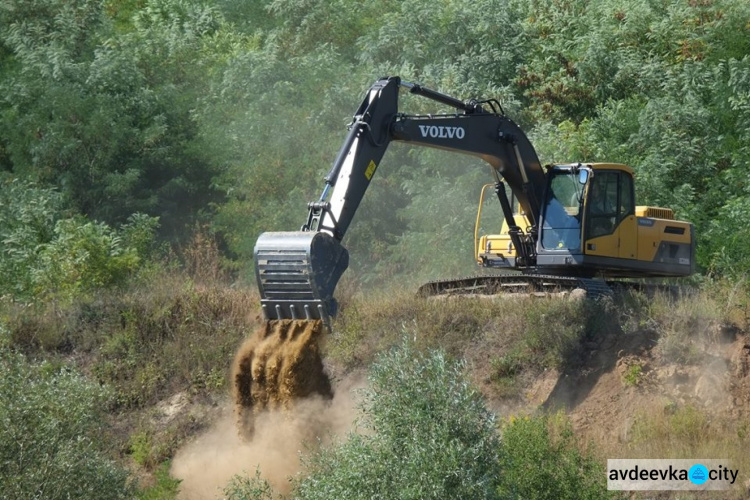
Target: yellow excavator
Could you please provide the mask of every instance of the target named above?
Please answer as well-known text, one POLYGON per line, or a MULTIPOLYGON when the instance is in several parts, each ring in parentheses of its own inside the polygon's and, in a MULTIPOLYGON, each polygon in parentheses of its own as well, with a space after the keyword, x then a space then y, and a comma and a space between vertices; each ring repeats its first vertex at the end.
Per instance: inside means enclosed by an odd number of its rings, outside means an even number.
POLYGON ((240 349, 234 363, 233 384, 240 431, 250 437, 255 414, 264 409, 286 407, 296 399, 314 394, 329 398, 332 393, 321 360, 317 341, 337 311, 334 289, 348 265, 348 253, 341 243, 391 141, 397 141, 477 156, 490 165, 493 182, 482 189, 475 236, 476 262, 487 271, 478 276, 430 282, 420 288, 419 294, 493 293, 520 288, 568 290, 583 288, 592 296, 611 293, 609 278, 680 277, 694 272, 695 237, 692 224, 676 220, 671 209, 635 205, 633 170, 628 166, 610 163, 571 163, 542 166, 530 141, 494 99, 463 101, 392 76, 375 81, 354 115, 347 137, 327 175, 320 199, 308 204, 309 216, 299 232, 264 232, 258 239, 254 251, 255 269, 265 323, 240 349), (398 96, 403 91, 429 98, 456 111, 444 114, 413 115, 399 112, 398 96), (492 188, 504 216, 499 234, 481 235, 477 234, 485 195, 492 188))
POLYGON ((493 189, 502 210, 503 224, 498 235, 475 235, 476 261, 483 268, 521 271, 512 275, 506 272, 432 282, 420 288, 421 294, 490 291, 516 286, 583 288, 595 295, 608 289, 605 278, 680 277, 694 272, 695 237, 692 224, 676 220, 671 209, 635 205, 634 171, 626 165, 610 163, 571 163, 542 166, 529 139, 494 99, 463 101, 394 77, 381 78, 371 87, 356 112, 343 145, 325 179, 325 186, 319 200, 309 203, 307 220, 299 232, 271 232, 260 235, 255 248, 255 268, 264 317, 269 320, 300 319, 326 321, 336 314, 335 287, 348 265, 348 254, 341 242, 390 142, 397 141, 477 156, 490 164, 494 182, 482 190, 482 200, 488 187, 493 189), (449 114, 410 115, 398 112, 399 91, 407 91, 436 101, 457 110, 449 114))

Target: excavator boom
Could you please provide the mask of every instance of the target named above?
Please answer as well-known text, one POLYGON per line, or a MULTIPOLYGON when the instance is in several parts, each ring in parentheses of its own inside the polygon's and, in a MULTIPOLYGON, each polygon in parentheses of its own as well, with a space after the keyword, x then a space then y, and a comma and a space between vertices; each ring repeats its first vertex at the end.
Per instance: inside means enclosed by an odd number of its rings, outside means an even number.
MULTIPOLYGON (((325 179, 325 186, 319 200, 310 203, 307 221, 298 232, 279 232, 263 233, 257 241, 254 254, 256 274, 265 318, 270 320, 291 319, 327 319, 337 313, 333 293, 338 281, 348 265, 348 254, 341 242, 390 142, 398 141, 467 154, 483 158, 510 187, 534 227, 538 222, 545 183, 545 175, 533 147, 519 127, 502 113, 495 101, 463 101, 411 83, 403 82, 397 77, 388 77, 379 80, 370 88, 354 116, 344 143, 325 179), (449 114, 409 115, 398 112, 399 89, 425 97, 457 110, 449 114)), ((533 265, 533 245, 525 244, 517 237, 516 246, 525 250, 525 265, 533 265)), ((512 214, 506 213, 506 219, 513 219, 512 214)))

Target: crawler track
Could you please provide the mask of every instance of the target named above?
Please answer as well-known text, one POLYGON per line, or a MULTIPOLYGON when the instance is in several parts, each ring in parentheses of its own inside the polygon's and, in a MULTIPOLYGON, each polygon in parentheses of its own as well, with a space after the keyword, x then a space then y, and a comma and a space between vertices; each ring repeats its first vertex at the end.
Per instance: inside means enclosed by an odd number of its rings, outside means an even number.
POLYGON ((586 290, 588 298, 596 298, 604 296, 611 296, 616 292, 631 290, 636 290, 651 294, 657 292, 677 293, 680 289, 673 285, 631 282, 564 276, 520 274, 499 274, 497 275, 479 275, 460 278, 431 281, 421 286, 418 290, 418 295, 424 297, 444 295, 492 295, 506 293, 550 293, 580 289, 586 290))

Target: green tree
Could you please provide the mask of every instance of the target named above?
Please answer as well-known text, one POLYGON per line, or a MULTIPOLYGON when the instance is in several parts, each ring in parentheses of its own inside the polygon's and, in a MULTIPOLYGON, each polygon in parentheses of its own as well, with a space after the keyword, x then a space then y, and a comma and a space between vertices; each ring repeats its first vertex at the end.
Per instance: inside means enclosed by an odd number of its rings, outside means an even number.
POLYGON ((123 284, 150 258, 158 219, 135 213, 117 230, 106 224, 94 222, 82 216, 69 217, 63 209, 62 196, 58 191, 7 177, 0 177, 0 242, 0 297, 13 301, 30 302, 51 298, 69 300, 102 287, 111 287, 123 284))
POLYGON ((8 0, 0 12, 0 43, 5 69, 1 79, 0 124, 4 166, 15 174, 59 188, 71 206, 90 217, 110 223, 123 223, 130 214, 138 211, 161 217, 163 232, 173 236, 217 195, 211 188, 214 164, 202 154, 197 125, 190 115, 206 78, 206 66, 214 59, 204 49, 221 27, 222 19, 217 11, 198 2, 174 0, 150 0, 134 11, 130 29, 114 29, 101 2, 89 0, 38 2, 8 0))

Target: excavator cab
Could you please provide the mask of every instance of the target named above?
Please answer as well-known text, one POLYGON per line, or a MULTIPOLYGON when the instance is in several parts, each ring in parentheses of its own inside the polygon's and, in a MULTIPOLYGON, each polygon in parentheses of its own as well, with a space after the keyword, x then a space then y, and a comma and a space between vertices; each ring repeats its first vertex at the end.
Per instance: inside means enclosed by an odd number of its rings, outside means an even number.
MULTIPOLYGON (((549 165, 537 239, 535 240, 533 265, 526 268, 525 272, 586 277, 672 277, 687 276, 693 273, 695 244, 692 224, 675 220, 673 211, 665 208, 635 205, 634 171, 627 165, 604 163, 549 165)), ((500 234, 476 236, 476 260, 482 266, 525 270, 519 264, 518 253, 511 237, 508 224, 504 222, 500 234)), ((516 226, 527 228, 526 233, 533 233, 532 225, 522 212, 513 214, 516 226)))
POLYGON ((636 206, 633 169, 627 165, 607 163, 556 165, 548 167, 548 182, 536 258, 537 267, 551 273, 595 277, 626 277, 630 278, 684 276, 692 274, 694 270, 694 237, 692 224, 675 220, 673 210, 654 207, 636 206))

